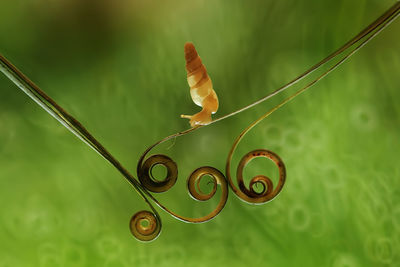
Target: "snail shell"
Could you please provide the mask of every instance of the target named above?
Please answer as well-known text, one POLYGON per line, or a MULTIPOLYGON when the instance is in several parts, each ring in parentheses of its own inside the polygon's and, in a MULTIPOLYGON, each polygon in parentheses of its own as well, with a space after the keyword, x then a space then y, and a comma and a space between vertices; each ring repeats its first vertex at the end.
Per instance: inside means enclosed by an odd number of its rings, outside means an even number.
POLYGON ((210 78, 207 73, 207 71, 200 58, 193 44, 191 43, 186 43, 184 47, 185 57, 186 62, 187 80, 190 87, 190 91, 191 97, 195 104, 202 107, 202 111, 192 116, 183 115, 180 117, 188 118, 192 120, 190 122, 192 126, 202 124, 206 124, 211 122, 211 114, 214 114, 218 109, 218 98, 213 88, 212 82, 210 78))

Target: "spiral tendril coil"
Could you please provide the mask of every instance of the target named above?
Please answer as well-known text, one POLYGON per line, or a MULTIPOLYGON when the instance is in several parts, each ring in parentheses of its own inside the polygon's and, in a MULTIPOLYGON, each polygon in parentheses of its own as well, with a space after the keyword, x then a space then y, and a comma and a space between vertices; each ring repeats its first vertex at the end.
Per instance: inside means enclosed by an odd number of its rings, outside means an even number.
MULTIPOLYGON (((146 195, 154 201, 158 206, 171 215, 176 218, 183 221, 193 223, 201 223, 212 219, 222 210, 226 203, 228 196, 228 185, 225 177, 218 169, 208 166, 204 166, 196 169, 190 174, 187 180, 187 186, 188 192, 193 199, 199 201, 206 201, 212 198, 216 194, 218 184, 221 189, 221 195, 220 200, 216 208, 207 215, 197 218, 186 217, 178 214, 172 211, 159 202, 153 195, 146 191, 146 195), (201 180, 207 175, 211 177, 211 181, 213 185, 211 192, 205 193, 201 191, 199 185, 201 180)), ((145 151, 139 160, 137 168, 137 174, 144 189, 156 193, 164 192, 171 188, 176 182, 178 171, 177 164, 172 159, 165 155, 159 154, 149 156, 146 160, 144 160, 147 154, 156 146, 171 138, 165 138, 155 144, 145 151), (164 165, 167 169, 167 176, 161 181, 154 178, 151 173, 151 168, 158 164, 164 165)))
POLYGON ((258 149, 249 152, 243 156, 239 163, 236 174, 237 182, 239 189, 233 184, 230 174, 227 170, 227 176, 231 187, 235 194, 241 199, 246 202, 253 204, 262 204, 271 200, 277 196, 283 188, 286 178, 286 171, 284 163, 278 155, 271 151, 263 149, 258 149), (268 177, 263 175, 258 175, 252 178, 249 184, 249 189, 245 186, 243 178, 243 173, 244 169, 249 162, 254 159, 260 157, 266 158, 272 161, 277 165, 279 172, 279 178, 278 183, 275 189, 273 189, 273 184, 272 180, 268 177), (255 191, 255 187, 259 185, 263 188, 259 191, 255 191))
POLYGON ((167 191, 169 189, 176 183, 178 172, 177 166, 175 162, 169 157, 161 154, 156 154, 158 155, 153 155, 148 158, 140 169, 138 176, 139 180, 144 187, 149 191, 158 193, 167 191), (167 170, 167 176, 161 181, 154 178, 152 174, 152 169, 157 165, 163 165, 167 170))
POLYGON ((161 231, 161 221, 152 213, 146 210, 142 210, 133 215, 130 221, 130 228, 132 235, 136 238, 141 241, 151 241, 157 238, 161 231))

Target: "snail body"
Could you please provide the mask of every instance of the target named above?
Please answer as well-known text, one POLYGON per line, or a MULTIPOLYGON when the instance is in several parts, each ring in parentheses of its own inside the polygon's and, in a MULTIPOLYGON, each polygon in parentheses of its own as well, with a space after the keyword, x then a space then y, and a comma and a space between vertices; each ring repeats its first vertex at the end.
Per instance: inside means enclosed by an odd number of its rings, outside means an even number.
POLYGON ((181 115, 182 118, 186 118, 190 119, 190 123, 192 127, 199 125, 206 125, 212 121, 211 115, 217 112, 219 104, 218 98, 213 88, 212 82, 193 44, 191 43, 186 43, 184 47, 185 57, 186 62, 187 80, 190 87, 190 94, 193 101, 198 106, 202 107, 201 111, 193 115, 181 115))

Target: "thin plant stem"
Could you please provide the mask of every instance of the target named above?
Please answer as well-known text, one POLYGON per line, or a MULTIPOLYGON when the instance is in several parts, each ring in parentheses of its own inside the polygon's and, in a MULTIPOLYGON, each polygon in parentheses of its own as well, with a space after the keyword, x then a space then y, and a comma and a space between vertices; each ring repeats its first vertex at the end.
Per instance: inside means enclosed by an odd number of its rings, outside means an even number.
MULTIPOLYGON (((261 103, 282 92, 304 79, 337 56, 355 44, 370 33, 379 27, 397 12, 399 11, 400 7, 400 1, 399 1, 394 5, 382 15, 353 38, 338 49, 316 64, 294 79, 271 93, 248 105, 235 111, 218 118, 214 120, 207 124, 208 125, 225 119, 235 115, 253 107, 261 103)), ((325 74, 326 76, 329 72, 325 74)))
POLYGON ((248 132, 260 122, 264 119, 272 114, 272 113, 280 108, 311 87, 326 76, 333 71, 348 59, 365 45, 396 19, 400 14, 400 2, 398 2, 396 11, 382 23, 379 28, 368 37, 364 40, 356 47, 335 64, 319 76, 314 80, 290 96, 283 100, 283 101, 261 116, 255 121, 245 128, 235 141, 228 156, 228 162, 230 162, 234 152, 237 146, 240 141, 245 135, 248 132))
POLYGON ((115 167, 126 179, 134 188, 155 213, 157 214, 153 206, 148 200, 143 192, 146 191, 127 169, 123 167, 119 161, 112 156, 112 154, 107 151, 95 137, 91 135, 87 129, 78 121, 68 113, 51 98, 46 94, 26 76, 20 71, 10 62, 4 56, 0 55, 0 70, 25 93, 46 111, 62 124, 66 128, 79 138, 82 141, 94 150, 115 167))
MULTIPOLYGON (((145 155, 154 147, 172 138, 178 137, 189 133, 201 128, 226 119, 238 114, 259 104, 284 91, 307 77, 315 71, 319 70, 322 66, 326 64, 343 53, 349 48, 357 43, 371 33, 375 31, 369 38, 346 55, 337 63, 327 71, 317 78, 313 80, 310 84, 304 87, 282 102, 272 109, 267 116, 269 115, 313 85, 329 74, 343 63, 356 52, 372 39, 385 28, 395 19, 397 19, 400 8, 400 1, 398 1, 382 15, 353 38, 338 49, 291 81, 278 89, 254 102, 244 107, 218 118, 204 125, 199 125, 177 133, 169 135, 151 146, 143 153, 145 155)), ((262 118, 265 118, 263 114, 262 118)))

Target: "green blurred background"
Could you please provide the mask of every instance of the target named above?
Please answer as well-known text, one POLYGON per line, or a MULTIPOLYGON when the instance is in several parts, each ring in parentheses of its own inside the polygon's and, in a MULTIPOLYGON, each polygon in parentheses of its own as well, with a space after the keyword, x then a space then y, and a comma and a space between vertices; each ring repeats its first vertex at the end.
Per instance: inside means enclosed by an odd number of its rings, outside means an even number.
MULTIPOLYGON (((400 106, 398 102, 400 95, 400 21, 395 21, 392 25, 332 74, 256 127, 240 144, 233 163, 253 148, 266 148, 277 152, 287 164, 287 181, 280 195, 271 202, 261 206, 252 206, 240 201, 231 191, 225 209, 211 222, 195 225, 177 221, 161 210, 163 229, 159 238, 151 243, 139 243, 130 234, 128 224, 131 215, 148 207, 112 166, 82 143, 19 90, 11 81, 0 75, 0 266, 327 266, 342 267, 371 266, 400 266, 400 106)), ((179 118, 179 114, 193 114, 199 110, 190 98, 184 65, 183 46, 186 41, 193 41, 212 79, 220 101, 219 116, 251 103, 292 79, 352 37, 394 3, 390 0, 274 0, 260 1, 218 0, 214 1, 42 0, 1 0, 0 5, 0 52, 82 123, 134 174, 138 158, 147 146, 167 135, 188 128, 188 121, 179 118)), ((292 89, 251 110, 168 143, 156 151, 168 154, 178 163, 180 176, 177 183, 170 191, 156 196, 169 208, 186 216, 201 216, 212 210, 218 199, 199 204, 189 197, 185 185, 186 178, 197 166, 210 165, 224 171, 226 157, 235 138, 250 122, 294 91, 292 89)), ((276 178, 276 168, 266 160, 256 159, 245 170, 246 177, 261 173, 276 178)))

